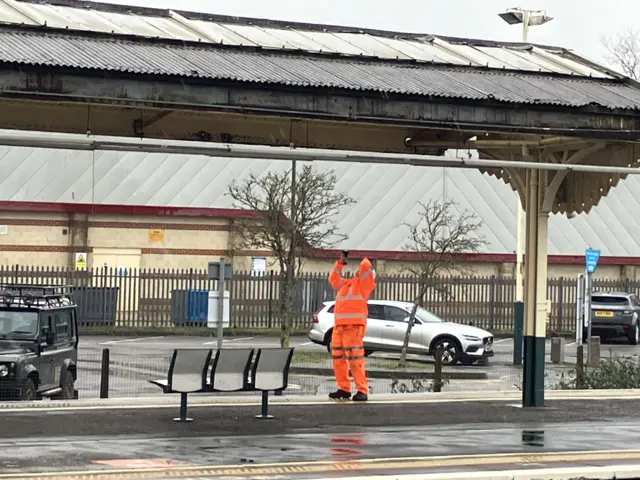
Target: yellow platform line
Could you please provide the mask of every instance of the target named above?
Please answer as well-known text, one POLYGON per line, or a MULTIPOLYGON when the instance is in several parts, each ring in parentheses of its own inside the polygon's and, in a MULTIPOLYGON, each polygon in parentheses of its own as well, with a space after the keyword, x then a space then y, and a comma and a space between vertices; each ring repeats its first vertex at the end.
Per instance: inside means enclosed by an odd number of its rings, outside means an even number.
POLYGON ((395 457, 345 461, 325 460, 301 462, 267 463, 262 464, 202 465, 113 469, 66 471, 52 471, 33 473, 8 473, 0 474, 0 479, 51 480, 96 480, 141 479, 155 478, 159 476, 174 477, 199 476, 203 477, 277 475, 308 473, 351 472, 367 470, 393 470, 395 474, 400 469, 407 469, 449 467, 481 467, 522 463, 558 463, 590 461, 640 460, 640 450, 600 450, 593 451, 509 453, 420 457, 395 457))

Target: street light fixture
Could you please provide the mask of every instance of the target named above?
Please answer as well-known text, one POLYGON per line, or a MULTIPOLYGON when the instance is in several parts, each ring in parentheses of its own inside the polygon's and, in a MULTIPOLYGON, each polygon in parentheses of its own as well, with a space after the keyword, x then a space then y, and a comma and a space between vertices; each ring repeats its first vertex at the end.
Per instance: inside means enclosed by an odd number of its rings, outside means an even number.
MULTIPOLYGON (((536 26, 545 24, 554 19, 547 15, 545 10, 527 10, 516 7, 508 9, 499 15, 504 21, 510 25, 523 24, 522 37, 522 42, 526 43, 528 40, 528 31, 530 26, 536 26)), ((523 206, 520 199, 520 195, 517 195, 517 202, 516 248, 516 287, 515 298, 516 302, 523 301, 523 261, 525 233, 525 216, 523 206)), ((525 150, 523 146, 523 155, 525 150)))
POLYGON ((545 24, 554 19, 547 15, 545 10, 529 10, 518 8, 510 8, 505 12, 498 15, 509 25, 522 24, 523 26, 522 42, 528 42, 528 30, 530 26, 536 26, 545 24))

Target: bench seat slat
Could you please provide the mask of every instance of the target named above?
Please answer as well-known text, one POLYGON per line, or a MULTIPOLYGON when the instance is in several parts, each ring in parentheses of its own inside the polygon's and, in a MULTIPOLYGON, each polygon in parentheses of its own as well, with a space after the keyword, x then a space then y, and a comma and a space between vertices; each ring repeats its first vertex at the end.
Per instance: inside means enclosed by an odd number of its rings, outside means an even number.
POLYGON ((160 387, 163 391, 163 392, 167 393, 169 387, 167 379, 160 379, 156 380, 148 380, 148 382, 156 386, 160 387))
POLYGON ((211 391, 216 392, 234 392, 247 391, 251 390, 248 379, 250 368, 254 353, 254 349, 250 348, 234 349, 222 349, 216 352, 213 362, 210 379, 208 383, 211 391))

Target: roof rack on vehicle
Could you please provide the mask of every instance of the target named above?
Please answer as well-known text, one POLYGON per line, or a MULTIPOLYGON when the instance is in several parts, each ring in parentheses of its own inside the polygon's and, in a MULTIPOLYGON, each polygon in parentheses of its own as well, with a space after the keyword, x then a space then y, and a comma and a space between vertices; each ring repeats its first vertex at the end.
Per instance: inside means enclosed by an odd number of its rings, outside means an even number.
POLYGON ((36 304, 44 304, 48 306, 62 306, 71 304, 72 286, 64 285, 48 285, 5 283, 0 283, 0 304, 4 304, 8 306, 15 304, 22 304, 26 306, 30 306, 36 304))

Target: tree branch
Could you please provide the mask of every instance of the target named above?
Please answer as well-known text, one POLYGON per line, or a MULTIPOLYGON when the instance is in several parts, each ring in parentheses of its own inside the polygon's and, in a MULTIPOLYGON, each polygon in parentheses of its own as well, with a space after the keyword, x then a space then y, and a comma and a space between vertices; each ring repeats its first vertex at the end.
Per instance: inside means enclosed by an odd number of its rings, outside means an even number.
POLYGON ((408 230, 408 240, 403 250, 418 253, 419 261, 406 267, 405 270, 417 277, 419 281, 419 287, 410 316, 401 353, 400 364, 405 365, 408 344, 418 306, 424 303, 424 297, 429 289, 434 289, 443 297, 448 296, 449 292, 438 280, 441 276, 468 273, 469 268, 459 262, 459 253, 475 253, 486 244, 485 240, 478 236, 477 232, 482 225, 473 212, 468 211, 458 212, 457 204, 451 201, 431 201, 425 204, 421 203, 421 210, 418 220, 414 223, 404 224, 408 230))
POLYGON ((640 33, 634 29, 629 29, 619 33, 613 37, 603 37, 602 43, 607 51, 607 60, 619 67, 622 73, 631 78, 636 80, 640 80, 640 33))
POLYGON ((281 286, 280 309, 282 324, 281 345, 288 346, 288 334, 291 324, 293 305, 294 275, 300 272, 303 264, 303 254, 307 248, 331 248, 348 237, 339 232, 334 220, 344 207, 354 202, 349 196, 335 191, 335 186, 338 180, 333 171, 321 173, 316 171, 309 165, 304 165, 296 177, 295 193, 292 197, 291 170, 284 172, 271 172, 259 177, 252 173, 242 182, 235 181, 229 186, 228 195, 232 198, 234 207, 254 211, 255 218, 237 221, 234 226, 234 237, 239 248, 252 248, 267 249, 273 252, 281 271, 281 286), (292 201, 295 201, 295 218, 286 218, 292 211, 292 201))

